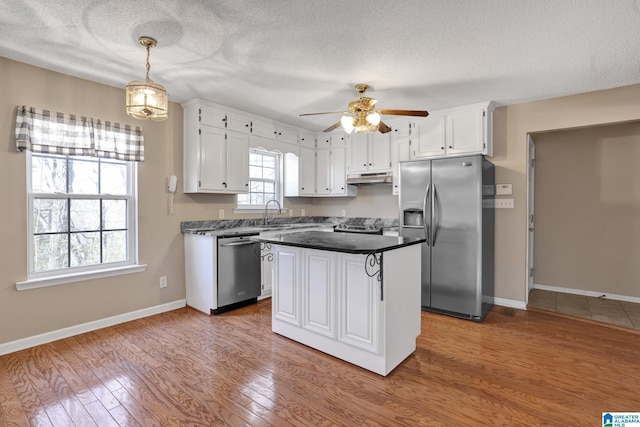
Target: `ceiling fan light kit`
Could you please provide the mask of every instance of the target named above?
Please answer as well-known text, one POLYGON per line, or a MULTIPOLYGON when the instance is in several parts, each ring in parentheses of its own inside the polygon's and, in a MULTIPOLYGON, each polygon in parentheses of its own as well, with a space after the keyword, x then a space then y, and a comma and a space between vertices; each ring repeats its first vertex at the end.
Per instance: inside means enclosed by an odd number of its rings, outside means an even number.
POLYGON ((324 132, 330 132, 342 125, 344 131, 349 134, 353 132, 358 133, 369 133, 377 131, 384 133, 390 132, 391 128, 381 121, 381 114, 426 117, 429 113, 423 110, 373 110, 377 101, 376 99, 364 96, 364 92, 368 89, 368 85, 364 84, 359 84, 355 86, 360 96, 359 99, 351 101, 348 105, 349 111, 337 112, 309 113, 301 114, 301 116, 324 114, 344 114, 339 122, 324 130, 324 132))
POLYGON ((126 85, 126 110, 127 114, 137 119, 144 120, 149 119, 155 121, 161 121, 167 119, 168 115, 168 96, 167 92, 163 86, 150 80, 149 76, 150 66, 149 58, 150 56, 150 48, 157 46, 157 41, 149 37, 143 36, 139 38, 139 43, 146 48, 147 52, 146 63, 146 82, 132 81, 126 85))

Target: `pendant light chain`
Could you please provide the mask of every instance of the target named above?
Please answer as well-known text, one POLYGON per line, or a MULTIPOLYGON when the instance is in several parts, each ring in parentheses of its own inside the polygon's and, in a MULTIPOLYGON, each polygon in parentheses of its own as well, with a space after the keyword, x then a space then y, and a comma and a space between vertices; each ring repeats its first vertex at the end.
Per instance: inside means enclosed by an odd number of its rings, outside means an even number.
POLYGON ((146 44, 147 55, 146 60, 146 82, 148 83, 151 81, 149 77, 150 69, 150 44, 146 44))

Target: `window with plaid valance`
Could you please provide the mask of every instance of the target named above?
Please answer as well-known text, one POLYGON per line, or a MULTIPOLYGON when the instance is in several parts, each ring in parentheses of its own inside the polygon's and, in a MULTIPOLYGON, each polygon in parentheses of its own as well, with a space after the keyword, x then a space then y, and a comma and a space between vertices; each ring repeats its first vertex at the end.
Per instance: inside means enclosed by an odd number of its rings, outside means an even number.
POLYGON ((144 161, 144 138, 142 128, 105 121, 88 117, 52 112, 24 106, 20 106, 17 111, 16 120, 16 146, 18 151, 28 150, 37 153, 101 157, 129 161, 144 161))

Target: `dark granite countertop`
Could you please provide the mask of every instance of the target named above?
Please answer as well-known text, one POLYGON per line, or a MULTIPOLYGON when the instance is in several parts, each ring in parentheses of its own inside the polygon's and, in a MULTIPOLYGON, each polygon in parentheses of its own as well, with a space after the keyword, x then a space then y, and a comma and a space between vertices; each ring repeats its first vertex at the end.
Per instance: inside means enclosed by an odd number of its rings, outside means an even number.
POLYGON ((299 247, 346 253, 359 254, 379 253, 415 244, 418 244, 426 241, 426 239, 394 236, 388 236, 335 232, 311 231, 303 231, 299 232, 279 233, 273 232, 253 237, 250 239, 265 243, 299 247))

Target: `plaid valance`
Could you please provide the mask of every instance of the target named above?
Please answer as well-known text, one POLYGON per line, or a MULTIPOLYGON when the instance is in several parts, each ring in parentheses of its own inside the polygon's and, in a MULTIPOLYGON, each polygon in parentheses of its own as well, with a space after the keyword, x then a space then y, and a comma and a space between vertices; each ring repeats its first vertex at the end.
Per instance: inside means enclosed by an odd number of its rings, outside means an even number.
POLYGON ((32 107, 20 106, 17 111, 16 120, 16 146, 18 151, 28 150, 33 152, 80 156, 90 156, 132 161, 144 161, 144 138, 142 128, 119 124, 86 117, 59 113, 53 113, 47 110, 39 110, 32 107))

